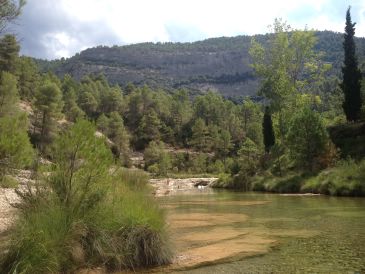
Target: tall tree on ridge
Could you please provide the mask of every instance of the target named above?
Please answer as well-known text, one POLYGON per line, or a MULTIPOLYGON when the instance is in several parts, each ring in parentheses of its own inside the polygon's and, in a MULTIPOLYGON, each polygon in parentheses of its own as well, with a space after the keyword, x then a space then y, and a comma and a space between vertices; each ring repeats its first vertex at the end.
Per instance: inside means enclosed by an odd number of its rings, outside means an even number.
POLYGON ((350 7, 349 7, 346 14, 346 23, 343 46, 344 50, 344 65, 342 68, 343 80, 340 86, 344 94, 344 98, 343 107, 347 120, 348 121, 357 121, 360 117, 360 112, 362 103, 361 98, 361 73, 358 67, 358 64, 356 56, 356 50, 354 38, 355 32, 355 27, 356 23, 352 23, 350 12, 350 7))

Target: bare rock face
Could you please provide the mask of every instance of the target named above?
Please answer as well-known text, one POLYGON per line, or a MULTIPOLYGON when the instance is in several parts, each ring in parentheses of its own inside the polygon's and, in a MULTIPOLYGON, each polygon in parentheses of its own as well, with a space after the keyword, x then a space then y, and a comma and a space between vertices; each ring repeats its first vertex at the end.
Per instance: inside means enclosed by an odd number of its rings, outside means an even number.
POLYGON ((218 178, 192 178, 180 179, 166 178, 164 179, 150 179, 150 182, 153 187, 155 187, 155 196, 162 196, 175 194, 179 193, 184 192, 198 188, 199 189, 203 189, 207 187, 212 183, 218 180, 218 178))

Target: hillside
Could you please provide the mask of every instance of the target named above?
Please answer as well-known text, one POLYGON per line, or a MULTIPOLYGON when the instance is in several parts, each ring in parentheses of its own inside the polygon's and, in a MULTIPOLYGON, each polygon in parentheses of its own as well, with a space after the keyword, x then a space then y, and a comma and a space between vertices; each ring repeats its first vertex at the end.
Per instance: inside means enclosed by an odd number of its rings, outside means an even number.
MULTIPOLYGON (((227 97, 237 97, 247 95, 253 95, 257 92, 258 82, 250 67, 250 58, 248 53, 252 36, 239 36, 235 37, 228 37, 214 38, 191 43, 144 43, 125 46, 117 46, 109 47, 103 46, 87 49, 68 59, 49 61, 37 60, 43 70, 51 70, 61 77, 67 73, 80 80, 84 75, 104 73, 110 82, 123 86, 130 82, 139 85, 147 84, 155 88, 162 87, 166 89, 179 88, 185 88, 195 91, 217 90, 227 97)), ((316 33, 318 38, 316 50, 324 52, 323 61, 333 64, 332 74, 338 74, 343 57, 342 43, 344 34, 325 31, 316 33)), ((365 53, 365 38, 357 38, 359 60, 365 53)), ((269 39, 269 35, 256 35, 256 39, 264 44, 269 39)))

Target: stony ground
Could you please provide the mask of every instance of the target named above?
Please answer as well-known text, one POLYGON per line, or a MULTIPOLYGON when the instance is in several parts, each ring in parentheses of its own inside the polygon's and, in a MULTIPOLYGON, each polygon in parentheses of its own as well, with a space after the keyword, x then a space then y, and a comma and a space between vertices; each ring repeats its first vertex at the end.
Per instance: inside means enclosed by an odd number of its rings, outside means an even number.
MULTIPOLYGON (((16 209, 11 205, 13 205, 19 202, 19 196, 15 193, 15 189, 11 188, 0 188, 0 235, 5 232, 14 221, 16 217, 16 209)), ((26 170, 19 170, 14 178, 18 180, 19 184, 18 189, 25 189, 28 183, 32 183, 31 176, 31 172, 26 170)))
POLYGON ((0 188, 0 234, 6 231, 13 222, 15 217, 15 208, 10 205, 19 202, 19 198, 15 192, 14 189, 8 189, 0 188))

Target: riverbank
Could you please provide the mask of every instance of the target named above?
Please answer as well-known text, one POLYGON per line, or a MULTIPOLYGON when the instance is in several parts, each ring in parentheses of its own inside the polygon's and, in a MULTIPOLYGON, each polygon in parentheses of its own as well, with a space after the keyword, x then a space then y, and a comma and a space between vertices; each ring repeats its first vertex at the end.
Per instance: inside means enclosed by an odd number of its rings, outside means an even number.
POLYGON ((256 191, 261 192, 301 194, 306 193, 321 194, 335 196, 365 196, 365 160, 357 161, 349 159, 339 161, 335 166, 325 169, 317 173, 313 173, 297 170, 285 171, 280 175, 274 174, 269 171, 265 171, 251 177, 243 176, 232 176, 228 174, 222 174, 217 181, 211 184, 211 187, 249 191, 256 191))

